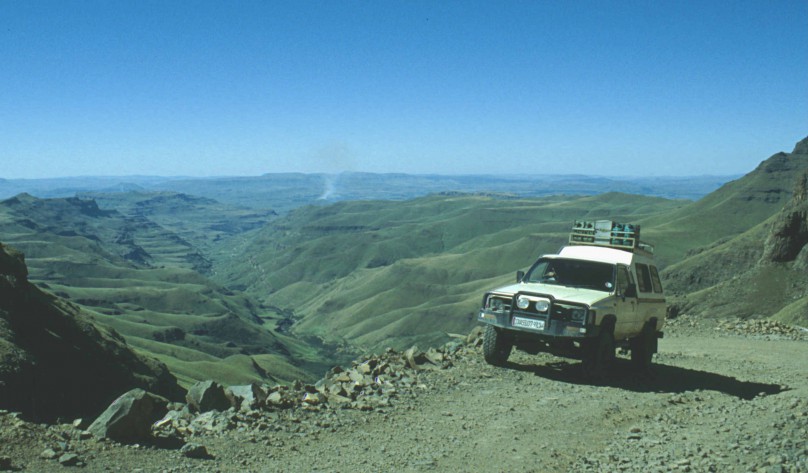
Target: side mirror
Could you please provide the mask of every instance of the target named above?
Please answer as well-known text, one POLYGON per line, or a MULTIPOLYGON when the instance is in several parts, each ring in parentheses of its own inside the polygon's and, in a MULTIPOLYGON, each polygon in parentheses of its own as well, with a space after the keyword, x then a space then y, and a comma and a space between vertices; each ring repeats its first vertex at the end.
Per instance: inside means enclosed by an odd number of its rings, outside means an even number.
POLYGON ((516 281, 517 283, 521 282, 525 275, 525 272, 523 271, 517 271, 516 276, 516 281))
POLYGON ((635 284, 629 284, 625 289, 623 295, 623 297, 637 298, 637 289, 635 284))

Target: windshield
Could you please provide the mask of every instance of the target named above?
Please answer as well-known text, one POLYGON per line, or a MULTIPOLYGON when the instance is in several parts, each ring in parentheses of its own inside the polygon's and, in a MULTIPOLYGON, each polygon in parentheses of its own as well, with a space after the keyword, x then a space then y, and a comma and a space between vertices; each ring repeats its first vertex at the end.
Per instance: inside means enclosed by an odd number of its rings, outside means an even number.
POLYGON ((522 282, 550 284, 599 290, 610 292, 614 286, 614 264, 568 259, 549 259, 541 258, 532 266, 522 282))

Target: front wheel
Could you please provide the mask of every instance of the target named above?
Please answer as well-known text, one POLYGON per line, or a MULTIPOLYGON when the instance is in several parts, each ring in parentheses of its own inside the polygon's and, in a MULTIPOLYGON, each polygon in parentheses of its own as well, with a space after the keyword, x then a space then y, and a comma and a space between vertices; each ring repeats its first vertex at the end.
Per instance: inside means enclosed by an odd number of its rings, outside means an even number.
POLYGON ((584 378, 590 381, 601 382, 605 380, 615 361, 615 347, 614 338, 611 330, 603 329, 598 336, 598 337, 588 341, 583 347, 582 366, 584 378))
POLYGON ((507 361, 513 346, 512 336, 488 324, 484 333, 483 344, 483 352, 485 361, 490 364, 496 366, 503 366, 507 361))

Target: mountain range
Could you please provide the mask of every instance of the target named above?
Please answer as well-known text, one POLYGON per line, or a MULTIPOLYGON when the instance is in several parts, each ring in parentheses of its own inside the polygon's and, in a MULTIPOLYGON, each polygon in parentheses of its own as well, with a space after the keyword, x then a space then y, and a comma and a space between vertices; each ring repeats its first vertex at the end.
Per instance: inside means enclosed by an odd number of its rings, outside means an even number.
POLYGON ((344 172, 336 174, 271 173, 260 176, 202 178, 138 176, 110 177, 82 177, 39 179, 0 179, 0 199, 26 193, 42 198, 74 197, 78 195, 95 193, 108 194, 170 192, 209 198, 225 204, 262 210, 271 209, 282 212, 310 204, 323 205, 341 201, 364 200, 406 200, 442 192, 492 193, 518 197, 532 197, 552 195, 593 195, 615 191, 676 199, 696 200, 711 192, 724 183, 739 176, 637 177, 606 177, 571 175, 525 175, 513 176, 491 175, 423 175, 344 172))
MULTIPOLYGON (((484 290, 508 282, 542 253, 554 252, 566 242, 571 223, 577 219, 610 219, 641 224, 643 239, 654 244, 669 298, 670 315, 765 317, 808 325, 806 184, 808 165, 808 137, 788 153, 776 153, 746 175, 725 183, 717 178, 621 180, 567 176, 528 178, 379 175, 269 175, 256 178, 185 179, 134 178, 119 186, 117 178, 84 178, 55 187, 55 181, 1 181, 0 191, 49 189, 50 196, 19 193, 0 202, 0 241, 4 243, 2 326, 3 353, 0 380, 17 387, 15 373, 31 373, 28 361, 48 356, 20 342, 19 321, 54 313, 50 320, 74 320, 98 346, 125 356, 118 366, 131 373, 113 386, 163 383, 166 396, 200 379, 215 379, 228 384, 316 379, 330 366, 352 359, 357 353, 417 345, 432 346, 471 329, 484 290)), ((49 327, 35 337, 64 336, 49 327)))

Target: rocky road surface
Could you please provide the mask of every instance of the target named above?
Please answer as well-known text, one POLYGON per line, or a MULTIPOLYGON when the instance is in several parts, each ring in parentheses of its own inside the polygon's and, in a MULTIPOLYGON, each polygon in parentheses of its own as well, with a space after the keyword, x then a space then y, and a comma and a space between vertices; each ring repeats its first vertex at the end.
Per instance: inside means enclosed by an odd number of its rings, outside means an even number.
POLYGON ((29 423, 8 412, 0 414, 0 471, 63 471, 78 467, 83 471, 170 472, 427 472, 431 471, 474 472, 670 472, 808 472, 808 333, 802 329, 770 323, 704 322, 683 316, 671 321, 660 347, 653 376, 631 372, 627 356, 621 356, 612 380, 604 385, 589 384, 580 377, 580 362, 546 355, 533 356, 515 352, 505 369, 485 365, 477 339, 451 347, 443 363, 426 363, 398 375, 395 388, 367 403, 323 405, 313 402, 283 409, 233 410, 198 416, 191 425, 206 425, 191 431, 182 450, 120 444, 107 439, 98 439, 73 424, 47 426, 29 423))

